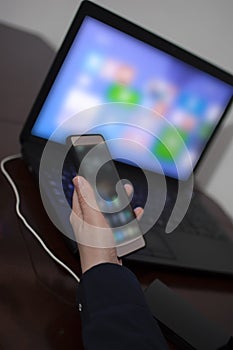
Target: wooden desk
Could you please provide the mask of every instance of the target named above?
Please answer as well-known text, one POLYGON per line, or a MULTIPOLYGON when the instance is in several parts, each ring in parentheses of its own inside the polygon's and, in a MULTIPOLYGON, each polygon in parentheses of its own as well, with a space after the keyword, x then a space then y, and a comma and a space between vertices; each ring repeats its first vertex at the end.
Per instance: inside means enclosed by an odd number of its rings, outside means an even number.
MULTIPOLYGON (((49 350, 55 349, 60 350, 82 349, 80 317, 75 305, 75 296, 77 284, 73 278, 49 257, 32 235, 18 219, 15 212, 15 199, 12 191, 4 176, 0 174, 0 311, 0 349, 49 350)), ((39 39, 26 33, 13 30, 4 26, 0 27, 1 43, 4 47, 4 53, 1 57, 1 91, 4 91, 4 97, 1 102, 0 123, 0 157, 17 152, 19 148, 17 137, 49 65, 54 55, 53 51, 39 39), (34 64, 29 64, 33 60, 34 64)), ((157 277, 185 298, 206 316, 228 332, 232 332, 232 284, 229 278, 217 276, 196 275, 168 269, 164 270, 146 265, 132 263, 128 265, 137 276, 144 288, 157 277)), ((48 219, 41 202, 38 189, 32 177, 22 160, 15 160, 7 165, 7 169, 14 179, 19 189, 21 200, 21 209, 25 216, 55 254, 60 258, 80 276, 79 262, 70 253, 66 247, 61 236, 48 219)), ((215 204, 206 197, 206 201, 216 210, 216 214, 222 217, 223 222, 229 225, 229 221, 215 204)), ((170 349, 176 349, 170 342, 170 349)))

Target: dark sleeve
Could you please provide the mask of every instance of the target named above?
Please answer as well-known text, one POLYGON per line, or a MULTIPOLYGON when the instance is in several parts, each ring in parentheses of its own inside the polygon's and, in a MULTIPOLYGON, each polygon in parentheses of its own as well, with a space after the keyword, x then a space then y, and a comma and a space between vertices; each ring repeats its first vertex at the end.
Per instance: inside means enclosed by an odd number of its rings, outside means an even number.
POLYGON ((78 306, 81 314, 82 324, 83 343, 86 350, 138 350, 163 350, 167 349, 164 339, 157 323, 146 304, 141 287, 134 274, 126 268, 116 264, 107 263, 98 265, 87 271, 82 278, 78 290, 78 306))

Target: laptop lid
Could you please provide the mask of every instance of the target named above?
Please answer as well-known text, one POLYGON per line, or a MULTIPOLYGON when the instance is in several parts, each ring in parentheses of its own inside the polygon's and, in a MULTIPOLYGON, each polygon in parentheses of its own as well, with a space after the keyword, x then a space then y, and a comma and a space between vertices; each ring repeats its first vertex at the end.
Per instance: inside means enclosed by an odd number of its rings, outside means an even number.
MULTIPOLYGON (((107 133, 101 125, 97 132, 103 135, 107 141, 113 138, 130 138, 134 141, 140 139, 140 143, 156 157, 165 175, 173 178, 177 177, 176 165, 180 163, 179 180, 186 180, 197 166, 227 111, 232 101, 233 89, 233 76, 167 41, 108 11, 88 1, 84 1, 81 5, 68 33, 37 98, 27 121, 21 134, 20 140, 23 145, 31 141, 39 141, 43 143, 52 137, 52 141, 59 144, 65 143, 66 137, 72 134, 79 134, 83 131, 84 111, 89 108, 121 103, 126 106, 132 105, 162 116, 169 124, 173 125, 182 141, 178 142, 176 137, 165 122, 155 134, 151 124, 152 134, 157 136, 149 137, 141 134, 140 128, 133 128, 126 125, 122 128, 109 128, 107 133), (185 165, 185 157, 184 144, 190 155, 192 166, 185 165), (74 121, 69 128, 62 128, 62 124, 72 116, 74 121), (174 152, 172 158, 168 147, 173 147, 174 152), (53 133, 60 126, 59 133, 53 133)), ((100 125, 109 123, 109 114, 96 113, 88 121, 88 127, 93 134, 92 126, 101 121, 100 125)), ((150 163, 142 154, 137 155, 140 159, 140 165, 145 169, 159 172, 159 168, 150 163)), ((109 149, 117 159, 119 148, 109 149)), ((126 158, 130 164, 133 152, 127 155, 126 148, 126 158)))

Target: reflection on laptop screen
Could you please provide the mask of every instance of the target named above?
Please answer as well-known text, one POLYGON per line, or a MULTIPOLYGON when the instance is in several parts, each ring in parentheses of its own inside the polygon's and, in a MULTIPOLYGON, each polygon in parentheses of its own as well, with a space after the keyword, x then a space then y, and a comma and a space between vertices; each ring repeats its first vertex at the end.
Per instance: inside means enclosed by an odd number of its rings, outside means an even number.
MULTIPOLYGON (((232 95, 232 87, 220 80, 172 56, 91 17, 86 16, 40 112, 32 130, 32 135, 48 139, 57 127, 68 118, 85 109, 110 102, 121 102, 140 105, 158 112, 174 125, 189 151, 193 167, 197 162, 207 142, 220 119, 232 95)), ((104 129, 97 130, 107 139, 126 136, 135 139, 139 137, 144 146, 153 153, 162 165, 163 170, 167 176, 175 177, 174 160, 181 163, 184 156, 184 150, 168 128, 161 128, 159 138, 140 138, 136 131, 130 136, 131 129, 128 133, 126 127, 123 129, 112 129, 112 133, 105 134, 104 129), (173 148, 173 160, 170 155, 165 146, 169 141, 173 148)), ((80 134, 79 121, 73 125, 72 130, 64 130, 54 141, 64 143, 67 136, 71 134, 80 134)), ((184 166, 181 170, 181 176, 184 180, 190 175, 191 169, 184 166)), ((157 171, 145 160, 141 159, 141 164, 147 169, 157 171)), ((108 123, 108 116, 102 116, 96 115, 96 123, 100 117, 102 123, 108 123)), ((92 127, 93 119, 87 127, 92 127)), ((110 151, 117 155, 117 150, 110 151)))

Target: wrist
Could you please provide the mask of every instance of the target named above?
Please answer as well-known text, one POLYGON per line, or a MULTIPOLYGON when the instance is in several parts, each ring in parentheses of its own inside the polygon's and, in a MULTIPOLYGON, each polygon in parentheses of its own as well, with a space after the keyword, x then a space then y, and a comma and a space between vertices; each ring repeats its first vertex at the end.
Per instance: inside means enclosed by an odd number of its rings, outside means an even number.
POLYGON ((121 263, 118 259, 117 255, 116 250, 115 248, 98 248, 79 245, 79 251, 81 264, 82 272, 83 273, 95 266, 100 264, 103 263, 112 263, 116 264, 121 265, 121 263))

